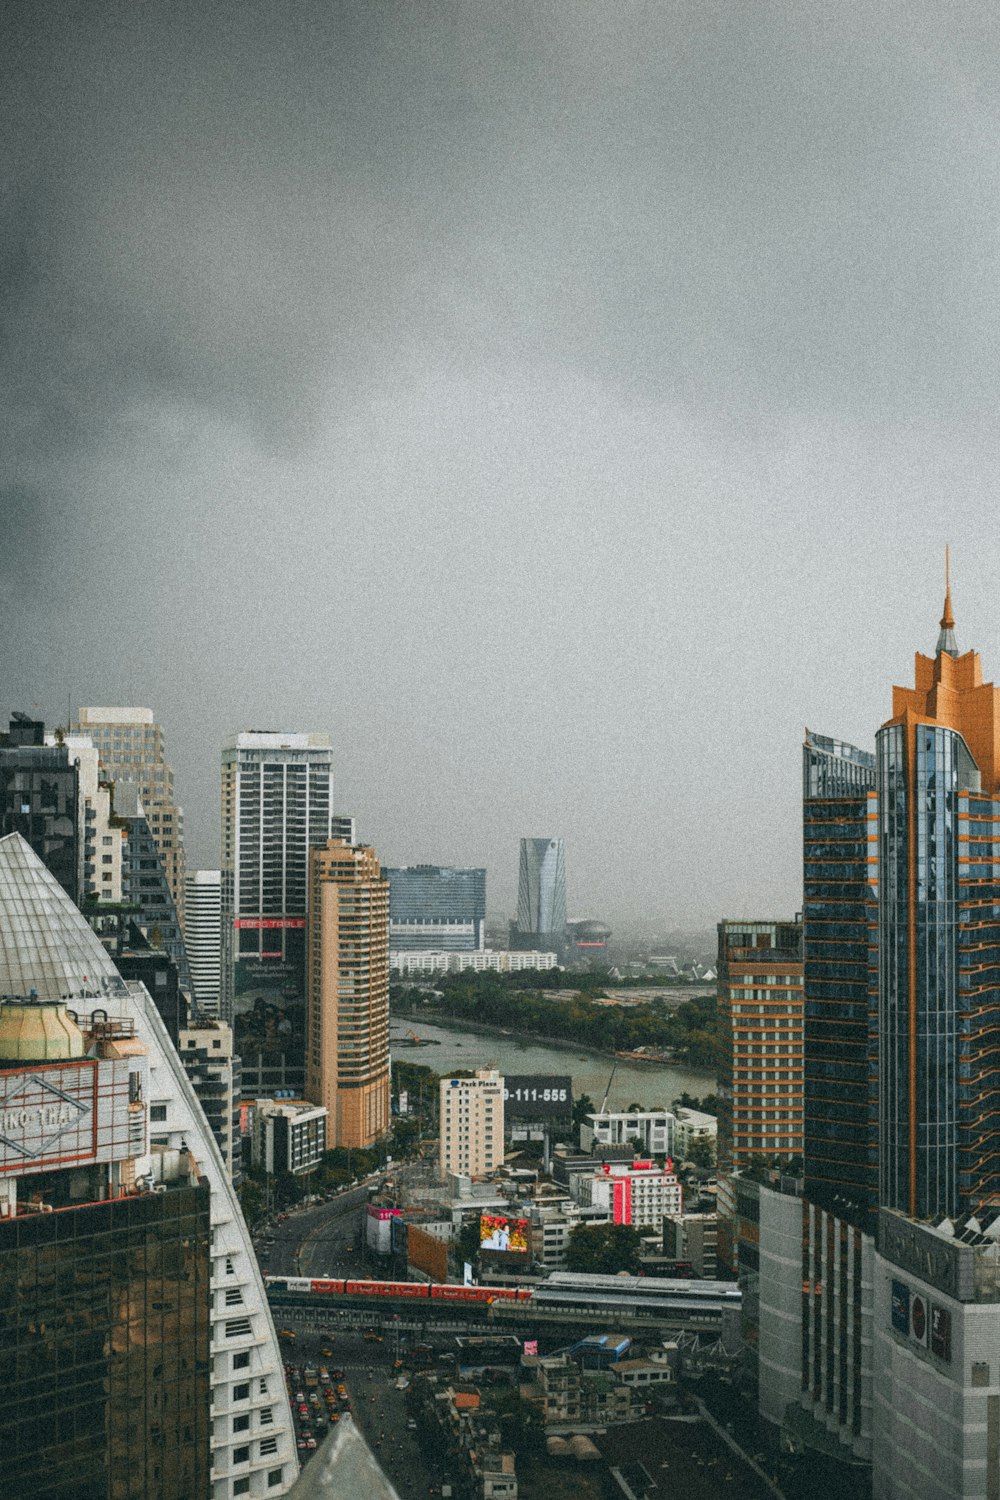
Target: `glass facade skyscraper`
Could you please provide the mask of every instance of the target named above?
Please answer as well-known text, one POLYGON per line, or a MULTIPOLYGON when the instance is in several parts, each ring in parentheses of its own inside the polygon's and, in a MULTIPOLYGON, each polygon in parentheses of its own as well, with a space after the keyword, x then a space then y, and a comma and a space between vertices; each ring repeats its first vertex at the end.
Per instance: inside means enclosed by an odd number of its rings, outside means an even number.
POLYGON ((512 932, 511 947, 561 949, 564 942, 567 916, 565 846, 561 838, 522 838, 520 848, 517 918, 512 932))
POLYGON ((482 868, 460 868, 419 865, 410 867, 386 868, 383 873, 390 883, 390 948, 395 951, 471 951, 485 948, 486 870, 482 868))
POLYGON ((805 745, 805 828, 806 1190, 812 1201, 841 1210, 845 1200, 868 1212, 878 1204, 915 1218, 954 1217, 1000 1201, 1000 690, 984 681, 977 653, 958 654, 948 599, 935 657, 916 655, 914 688, 894 688, 892 717, 876 735, 876 756, 809 734, 805 745))

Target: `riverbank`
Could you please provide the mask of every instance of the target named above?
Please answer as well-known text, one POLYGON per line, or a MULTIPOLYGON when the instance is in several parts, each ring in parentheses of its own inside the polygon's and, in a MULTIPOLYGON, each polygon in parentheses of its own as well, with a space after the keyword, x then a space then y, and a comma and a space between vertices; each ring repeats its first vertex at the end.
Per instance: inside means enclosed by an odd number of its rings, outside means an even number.
MULTIPOLYGON (((612 1063, 628 1062, 648 1066, 654 1063, 661 1067, 678 1069, 716 1081, 716 1071, 711 1068, 702 1068, 677 1058, 668 1063, 657 1059, 620 1058, 614 1050, 595 1047, 586 1043, 565 1038, 542 1036, 471 1021, 428 1009, 422 1009, 418 1017, 410 1013, 391 1012, 390 1019, 410 1023, 419 1035, 419 1021, 421 1017, 435 1027, 454 1032, 466 1032, 503 1038, 515 1044, 519 1042, 606 1059, 612 1063)), ((432 1065, 433 1047, 415 1047, 413 1051, 427 1057, 427 1067, 432 1065)))

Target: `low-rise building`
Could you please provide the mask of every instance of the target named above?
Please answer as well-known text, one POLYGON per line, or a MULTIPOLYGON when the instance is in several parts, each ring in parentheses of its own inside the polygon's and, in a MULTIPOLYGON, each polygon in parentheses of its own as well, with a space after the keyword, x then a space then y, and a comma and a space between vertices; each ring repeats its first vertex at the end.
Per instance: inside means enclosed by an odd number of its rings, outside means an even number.
POLYGON ((580 1128, 580 1144, 583 1151, 594 1151, 610 1146, 631 1146, 648 1156, 673 1157, 675 1149, 675 1116, 670 1110, 590 1113, 586 1116, 580 1128))
POLYGON ((677 1158, 681 1161, 688 1160, 692 1143, 697 1140, 705 1141, 710 1147, 713 1160, 715 1156, 717 1140, 717 1120, 715 1116, 699 1111, 678 1106, 676 1117, 674 1138, 677 1158))
POLYGON ((390 970, 404 976, 424 974, 455 973, 464 971, 510 973, 547 970, 559 967, 558 956, 554 951, 540 952, 529 951, 485 950, 457 952, 440 950, 410 952, 393 949, 389 956, 390 970))
POLYGON ((714 1213, 690 1212, 666 1215, 663 1225, 663 1251, 665 1256, 674 1261, 689 1263, 694 1276, 700 1279, 716 1279, 718 1272, 717 1246, 718 1240, 718 1216, 714 1213))
POLYGON ((252 1153, 253 1164, 270 1173, 285 1172, 300 1174, 311 1170, 319 1165, 326 1151, 327 1108, 304 1101, 277 1101, 264 1099, 257 1101, 253 1114, 252 1153))
POLYGON ((674 1171, 659 1168, 650 1160, 636 1160, 630 1165, 619 1163, 606 1163, 600 1172, 589 1177, 575 1176, 573 1182, 573 1189, 578 1201, 603 1210, 611 1222, 637 1228, 650 1227, 660 1231, 665 1214, 679 1214, 682 1210, 682 1188, 674 1171))

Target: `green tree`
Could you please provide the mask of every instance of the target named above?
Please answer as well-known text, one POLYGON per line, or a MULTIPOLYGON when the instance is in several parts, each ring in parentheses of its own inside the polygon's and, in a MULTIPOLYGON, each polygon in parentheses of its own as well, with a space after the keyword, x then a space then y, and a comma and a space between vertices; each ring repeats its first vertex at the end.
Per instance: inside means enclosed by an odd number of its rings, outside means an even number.
POLYGON ((614 1274, 624 1271, 634 1274, 639 1270, 640 1234, 630 1225, 598 1224, 594 1225, 579 1225, 571 1231, 567 1245, 566 1262, 568 1270, 600 1274, 614 1274))
POLYGON ((686 1159, 699 1169, 709 1169, 715 1164, 715 1152, 713 1144, 710 1138, 703 1136, 699 1136, 692 1139, 689 1144, 686 1159))
POLYGON ((587 1115, 596 1112, 596 1106, 592 1098, 587 1093, 581 1093, 574 1102, 572 1109, 572 1118, 575 1127, 579 1128, 585 1121, 587 1115))

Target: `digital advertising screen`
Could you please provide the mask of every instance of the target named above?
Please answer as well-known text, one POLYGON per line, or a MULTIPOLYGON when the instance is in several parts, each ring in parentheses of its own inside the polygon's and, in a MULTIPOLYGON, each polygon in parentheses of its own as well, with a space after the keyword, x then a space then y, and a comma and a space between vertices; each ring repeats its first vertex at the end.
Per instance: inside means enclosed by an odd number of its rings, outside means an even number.
POLYGON ((482 1214, 480 1218, 480 1249, 487 1251, 528 1253, 528 1220, 519 1218, 508 1218, 502 1215, 482 1214))

